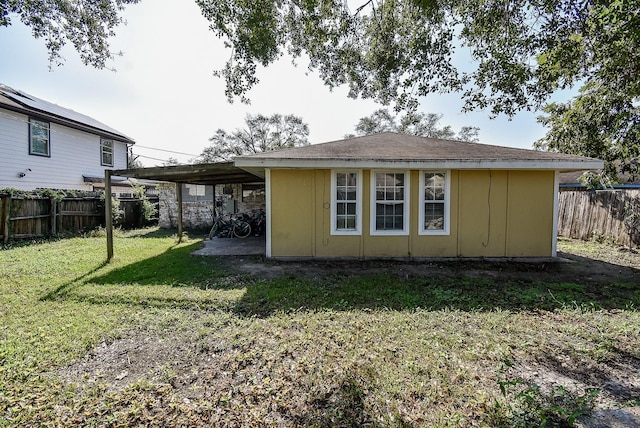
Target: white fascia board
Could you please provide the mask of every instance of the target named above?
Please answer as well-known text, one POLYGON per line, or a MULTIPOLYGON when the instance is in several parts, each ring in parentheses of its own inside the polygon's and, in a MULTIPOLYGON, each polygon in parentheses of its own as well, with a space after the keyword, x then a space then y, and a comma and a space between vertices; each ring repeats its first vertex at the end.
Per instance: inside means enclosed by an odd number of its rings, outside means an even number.
POLYGON ((473 169, 512 170, 516 169, 525 170, 555 170, 564 171, 602 169, 605 162, 596 159, 582 161, 560 160, 440 160, 371 160, 317 159, 296 159, 236 158, 235 163, 237 167, 251 171, 263 168, 288 168, 333 169, 340 168, 363 169, 449 169, 456 170, 473 169))
POLYGON ((261 178, 266 179, 265 167, 264 166, 256 167, 245 167, 241 166, 236 163, 235 162, 235 166, 248 172, 256 176, 261 178))

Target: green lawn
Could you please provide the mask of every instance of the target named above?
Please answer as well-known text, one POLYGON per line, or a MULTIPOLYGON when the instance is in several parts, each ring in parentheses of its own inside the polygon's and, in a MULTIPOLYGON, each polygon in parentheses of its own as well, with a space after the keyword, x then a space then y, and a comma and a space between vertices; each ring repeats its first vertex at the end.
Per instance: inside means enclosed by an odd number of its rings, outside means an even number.
POLYGON ((399 266, 388 262, 386 274, 373 261, 355 275, 333 269, 331 264, 315 266, 322 276, 297 275, 295 270, 269 281, 230 269, 230 261, 190 255, 201 245, 199 238, 177 243, 174 235, 154 229, 116 233, 114 261, 105 264, 105 237, 76 238, 0 249, 0 426, 214 426, 508 426, 570 426, 576 416, 594 409, 640 406, 640 392, 634 384, 640 375, 640 283, 640 256, 604 245, 563 240, 560 249, 577 258, 609 254, 599 262, 605 273, 581 275, 580 264, 549 266, 478 262, 430 265, 425 274, 398 275, 399 266), (624 259, 624 276, 607 275, 618 270, 615 259, 624 259))

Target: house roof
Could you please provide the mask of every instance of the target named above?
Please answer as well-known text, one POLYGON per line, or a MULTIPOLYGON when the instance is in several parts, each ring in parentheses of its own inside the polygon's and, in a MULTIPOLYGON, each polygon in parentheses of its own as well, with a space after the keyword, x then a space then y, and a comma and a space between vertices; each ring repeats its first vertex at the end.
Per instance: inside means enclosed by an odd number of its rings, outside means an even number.
POLYGON ((255 174, 264 174, 264 168, 282 167, 337 168, 384 168, 457 169, 547 169, 565 171, 593 169, 599 169, 604 166, 602 160, 572 155, 450 140, 427 138, 404 134, 386 132, 377 134, 294 148, 237 157, 234 164, 255 174))
POLYGON ((96 134, 129 144, 135 144, 134 140, 117 130, 88 116, 17 90, 0 83, 0 107, 13 111, 49 120, 49 121, 87 132, 96 134))

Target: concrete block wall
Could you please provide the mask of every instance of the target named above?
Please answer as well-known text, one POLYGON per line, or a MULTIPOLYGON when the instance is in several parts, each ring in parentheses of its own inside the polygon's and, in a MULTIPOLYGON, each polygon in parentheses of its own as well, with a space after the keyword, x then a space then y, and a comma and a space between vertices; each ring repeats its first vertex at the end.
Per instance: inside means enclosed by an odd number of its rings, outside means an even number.
MULTIPOLYGON (((201 201, 199 202, 183 202, 183 227, 187 229, 192 229, 209 228, 213 223, 213 201, 201 201)), ((178 209, 175 184, 163 184, 159 189, 159 226, 164 228, 177 227, 178 209)))

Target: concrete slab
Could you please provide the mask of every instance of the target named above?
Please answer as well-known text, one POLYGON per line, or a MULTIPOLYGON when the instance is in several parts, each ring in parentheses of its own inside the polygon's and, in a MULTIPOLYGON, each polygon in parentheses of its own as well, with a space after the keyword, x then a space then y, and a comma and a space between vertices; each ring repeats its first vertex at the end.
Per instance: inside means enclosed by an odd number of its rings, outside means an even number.
POLYGON ((207 256, 222 256, 229 255, 233 256, 256 255, 266 255, 266 240, 263 235, 262 237, 249 237, 241 239, 237 238, 225 238, 215 237, 211 239, 207 239, 203 240, 203 247, 192 254, 207 256))

